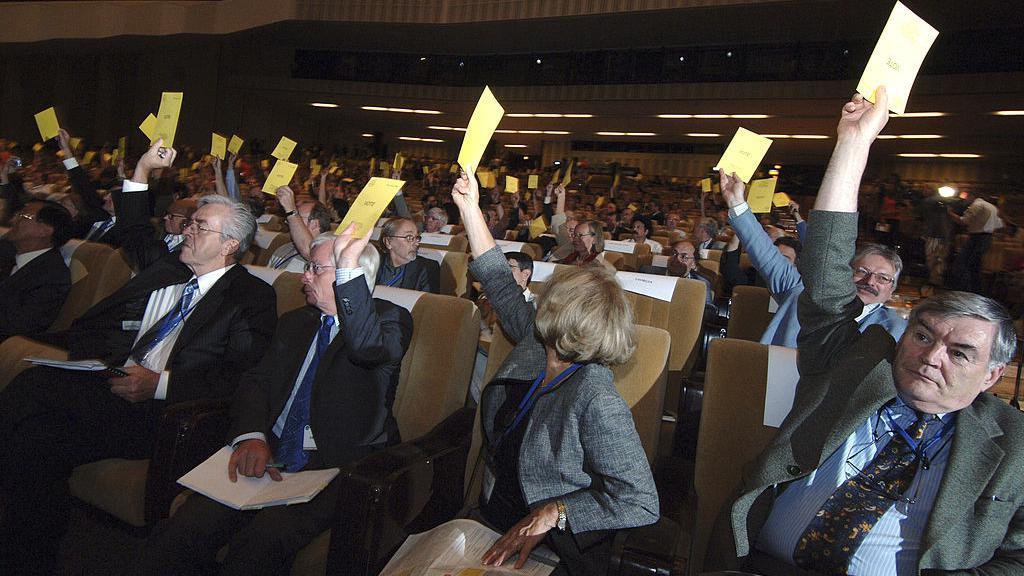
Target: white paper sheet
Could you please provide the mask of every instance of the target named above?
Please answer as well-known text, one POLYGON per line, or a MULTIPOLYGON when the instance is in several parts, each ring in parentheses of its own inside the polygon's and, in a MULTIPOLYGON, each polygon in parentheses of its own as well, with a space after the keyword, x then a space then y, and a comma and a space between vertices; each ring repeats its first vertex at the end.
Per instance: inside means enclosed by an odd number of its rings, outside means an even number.
POLYGON ((420 247, 417 251, 417 255, 436 261, 439 265, 443 262, 445 255, 449 253, 448 251, 420 247))
POLYGON ((523 242, 518 242, 505 240, 495 239, 495 243, 496 243, 503 253, 512 252, 521 252, 524 244, 523 242))
POLYGON ((652 260, 652 266, 667 268, 668 266, 669 256, 661 255, 653 255, 652 260))
POLYGON ((422 233, 421 244, 426 244, 440 246, 447 246, 451 243, 452 236, 447 234, 431 233, 422 233))
POLYGON ((623 253, 628 254, 633 254, 636 248, 636 243, 631 242, 612 240, 604 240, 604 250, 606 251, 623 253))
POLYGON ((531 277, 531 282, 546 282, 553 274, 556 268, 556 264, 551 262, 535 261, 533 273, 531 277))
POLYGON ((624 290, 652 297, 667 302, 671 302, 676 284, 677 277, 662 276, 623 271, 616 272, 616 278, 624 290))

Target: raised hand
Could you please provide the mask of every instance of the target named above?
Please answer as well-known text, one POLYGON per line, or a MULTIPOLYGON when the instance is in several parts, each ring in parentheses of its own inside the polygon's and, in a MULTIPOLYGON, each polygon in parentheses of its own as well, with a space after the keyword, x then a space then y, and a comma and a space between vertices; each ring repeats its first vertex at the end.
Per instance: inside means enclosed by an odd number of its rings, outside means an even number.
POLYGON ((888 96, 885 86, 879 86, 875 92, 876 103, 869 102, 860 94, 855 94, 852 99, 843 106, 842 113, 837 129, 837 133, 840 138, 848 137, 858 139, 869 143, 873 141, 885 126, 888 120, 888 96))
POLYGON ((719 172, 721 193, 727 204, 731 208, 743 203, 745 200, 745 183, 734 173, 731 175, 726 174, 723 168, 719 172))
POLYGON ((479 206, 479 185, 474 175, 469 175, 464 171, 460 171, 460 177, 453 186, 452 193, 453 203, 462 211, 471 206, 479 206))
POLYGON ((335 264, 336 268, 355 268, 359 266, 358 261, 359 257, 369 242, 370 238, 369 232, 361 238, 353 238, 357 228, 357 224, 353 222, 339 235, 334 239, 333 249, 335 264))
POLYGON ((293 190, 289 186, 285 185, 278 188, 276 191, 277 200, 286 212, 291 212, 296 210, 295 195, 293 190))
POLYGON ((151 171, 158 169, 170 167, 173 163, 177 153, 176 149, 164 147, 162 138, 156 141, 139 160, 132 177, 132 181, 145 184, 148 183, 148 179, 151 171))

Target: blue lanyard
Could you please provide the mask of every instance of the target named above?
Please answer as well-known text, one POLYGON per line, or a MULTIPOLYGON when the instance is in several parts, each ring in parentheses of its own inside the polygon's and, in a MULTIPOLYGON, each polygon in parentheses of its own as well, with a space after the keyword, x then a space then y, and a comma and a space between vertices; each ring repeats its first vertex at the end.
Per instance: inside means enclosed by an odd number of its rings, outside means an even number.
POLYGON ((930 467, 930 458, 927 456, 926 451, 946 436, 955 426, 955 418, 951 418, 943 426, 939 433, 934 436, 930 439, 920 444, 909 435, 904 428, 896 423, 890 409, 886 407, 885 412, 890 428, 897 431, 914 453, 916 458, 921 460, 922 467, 926 470, 930 467))
POLYGON ((554 378, 536 394, 535 393, 546 375, 546 370, 542 370, 538 377, 535 379, 526 395, 522 399, 518 406, 514 420, 502 433, 494 445, 495 447, 499 446, 506 436, 516 428, 530 411, 540 396, 551 390, 556 386, 569 377, 583 365, 579 363, 573 363, 554 378))
POLYGON ((385 284, 389 287, 393 287, 400 282, 404 275, 405 269, 403 265, 399 270, 398 274, 391 280, 385 284))

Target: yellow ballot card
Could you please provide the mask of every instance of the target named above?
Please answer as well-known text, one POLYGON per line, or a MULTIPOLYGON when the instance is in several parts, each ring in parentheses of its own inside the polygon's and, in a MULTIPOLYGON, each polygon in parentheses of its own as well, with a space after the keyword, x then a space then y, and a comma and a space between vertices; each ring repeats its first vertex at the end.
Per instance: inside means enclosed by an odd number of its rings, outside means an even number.
POLYGON ((478 170, 477 173, 477 177, 480 187, 485 188, 494 188, 496 185, 496 179, 495 175, 492 171, 486 170, 478 170))
POLYGON ((227 141, 225 137, 216 133, 212 133, 211 154, 223 160, 226 158, 226 151, 227 141))
POLYGON ((771 145, 771 140, 741 127, 737 131, 715 168, 717 170, 721 168, 728 174, 736 173, 744 182, 748 183, 771 145))
POLYGON ((374 157, 369 159, 368 175, 372 177, 375 173, 377 169, 377 159, 374 157))
POLYGON ((86 165, 90 164, 96 155, 96 151, 88 151, 84 153, 82 164, 86 165))
POLYGON ((117 150, 119 158, 124 159, 126 158, 126 153, 127 143, 126 145, 127 138, 122 136, 118 141, 118 146, 117 150))
POLYGON ((228 151, 233 154, 238 154, 240 150, 244 143, 244 139, 241 138, 237 135, 232 135, 232 136, 227 146, 228 151))
POLYGON ((164 147, 173 147, 183 98, 183 93, 179 92, 166 92, 162 93, 160 106, 156 118, 156 123, 151 141, 151 144, 162 137, 164 147))
POLYGON ((151 143, 154 139, 156 130, 157 118, 151 112, 139 126, 139 128, 151 143))
POLYGON ((293 152, 298 143, 284 136, 282 136, 277 145, 270 155, 281 160, 288 160, 293 152))
POLYGON ((562 173, 560 168, 555 171, 555 172, 552 176, 552 178, 550 184, 554 185, 555 184, 560 181, 561 175, 562 173))
POLYGON ((73 151, 77 151, 80 147, 83 138, 73 137, 69 141, 69 146, 73 151))
POLYGON ((573 159, 569 164, 566 171, 565 175, 561 182, 562 187, 567 187, 571 183, 573 174, 572 175, 575 162, 573 159))
POLYGON ((630 203, 627 207, 635 213, 639 210, 639 206, 634 203, 630 203))
POLYGON ((514 193, 518 192, 519 186, 519 182, 518 178, 506 175, 505 178, 505 191, 508 193, 514 193))
POLYGON ((263 192, 276 195, 277 189, 281 187, 289 184, 297 168, 297 164, 291 163, 286 160, 278 160, 274 165, 262 188, 263 192))
POLYGON ((321 174, 322 170, 322 166, 318 164, 315 164, 311 166, 311 176, 317 176, 321 174))
POLYGON ((428 175, 430 172, 430 167, 428 166, 423 166, 422 168, 422 172, 424 175, 428 175))
POLYGON ((711 178, 705 178, 700 181, 701 192, 708 193, 712 191, 712 182, 711 178))
POLYGON ((459 165, 468 173, 474 173, 479 163, 482 155, 505 111, 498 102, 488 87, 485 86, 468 125, 457 160, 459 165))
POLYGON ((458 173, 459 169, 459 165, 456 163, 452 163, 449 168, 449 172, 450 174, 454 174, 458 173))
POLYGON ((527 185, 528 189, 534 189, 538 188, 539 182, 539 175, 535 174, 528 175, 528 183, 527 185))
POLYGON ((606 200, 604 196, 601 196, 597 197, 594 204, 596 208, 600 208, 605 204, 606 200))
POLYGON ((864 72, 857 86, 857 91, 870 101, 875 102, 875 90, 882 85, 886 86, 889 100, 889 110, 900 114, 904 113, 912 87, 924 59, 939 32, 900 2, 896 3, 867 64, 864 72))
POLYGON ((44 141, 57 137, 59 132, 59 126, 55 110, 52 106, 35 114, 35 120, 41 136, 44 141))
POLYGON ((341 233, 352 223, 357 223, 354 237, 360 238, 371 232, 385 210, 405 183, 401 180, 377 177, 373 177, 369 180, 353 203, 344 219, 336 230, 337 235, 341 233))
POLYGON ((536 238, 545 233, 547 229, 547 224, 542 215, 536 218, 530 223, 529 230, 529 236, 531 240, 536 238))
POLYGON ((778 192, 773 195, 773 205, 776 207, 783 208, 787 207, 791 203, 791 199, 786 193, 782 192, 778 192))
POLYGON ((777 182, 776 178, 769 178, 755 180, 750 183, 747 201, 752 213, 766 213, 771 211, 772 202, 777 182))
POLYGON ((35 152, 40 152, 44 147, 42 143, 36 143, 33 145, 32 150, 35 152))
POLYGON ((394 160, 393 165, 394 170, 400 171, 404 167, 405 157, 401 153, 397 153, 394 160))

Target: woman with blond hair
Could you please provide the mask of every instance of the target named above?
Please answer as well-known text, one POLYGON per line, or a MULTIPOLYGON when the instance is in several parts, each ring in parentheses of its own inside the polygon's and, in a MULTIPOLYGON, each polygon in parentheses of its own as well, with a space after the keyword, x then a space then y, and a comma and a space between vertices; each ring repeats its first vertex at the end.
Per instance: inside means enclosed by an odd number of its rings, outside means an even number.
POLYGON ((596 265, 555 273, 535 308, 524 300, 506 258, 495 245, 478 205, 479 191, 476 179, 463 174, 454 186, 453 197, 460 210, 474 259, 470 268, 490 298, 505 334, 517 345, 481 394, 480 409, 482 432, 483 478, 478 517, 504 535, 482 556, 485 564, 500 565, 517 554, 516 568, 521 567, 532 549, 543 541, 561 558, 557 574, 602 574, 607 568, 611 542, 616 530, 655 523, 659 514, 659 502, 652 475, 629 409, 617 391, 609 365, 625 363, 635 351, 633 314, 630 304, 612 274, 596 265))

